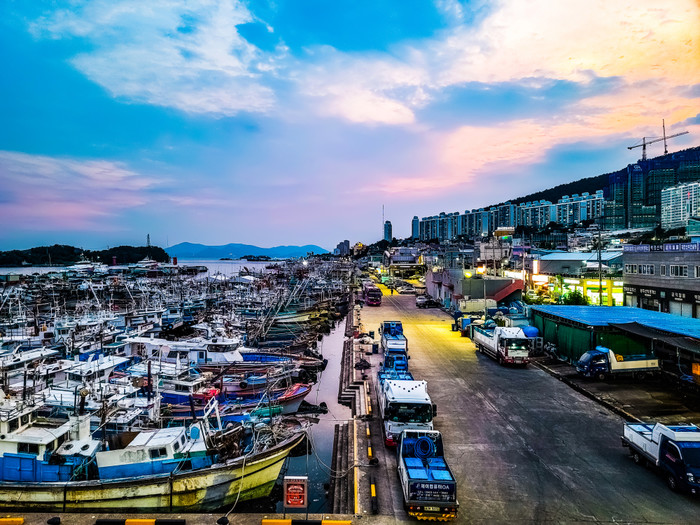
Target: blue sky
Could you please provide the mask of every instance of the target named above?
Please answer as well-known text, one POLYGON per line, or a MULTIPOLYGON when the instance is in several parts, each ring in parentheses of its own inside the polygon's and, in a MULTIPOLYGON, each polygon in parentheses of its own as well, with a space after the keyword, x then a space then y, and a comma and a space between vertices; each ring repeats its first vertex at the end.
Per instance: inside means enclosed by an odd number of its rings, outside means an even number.
POLYGON ((185 241, 215 244, 238 242, 261 245, 318 244, 331 250, 339 240, 371 242, 380 239, 382 204, 397 236, 408 236, 412 217, 481 207, 579 178, 619 169, 638 158, 640 151, 625 148, 642 138, 660 135, 663 117, 670 132, 691 131, 669 143, 672 150, 700 144, 700 8, 694 0, 647 1, 593 0, 409 1, 308 0, 304 1, 162 0, 76 0, 48 2, 7 1, 0 4, 0 115, 0 221, 0 249, 26 248, 42 244, 65 243, 91 248, 144 243, 147 234, 161 247, 185 241))

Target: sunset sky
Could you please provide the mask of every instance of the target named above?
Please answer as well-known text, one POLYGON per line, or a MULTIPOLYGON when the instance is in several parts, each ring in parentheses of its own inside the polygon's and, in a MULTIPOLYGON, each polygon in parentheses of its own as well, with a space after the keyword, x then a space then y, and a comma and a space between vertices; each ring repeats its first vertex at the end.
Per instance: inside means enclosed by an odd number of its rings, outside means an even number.
MULTIPOLYGON (((504 0, 500 1, 416 0, 249 0, 138 0, 6 1, 0 2, 0 223, 0 251, 61 242, 95 250, 119 244, 144 244, 148 233, 153 244, 165 246, 185 241, 213 244, 236 242, 260 245, 317 244, 331 250, 340 240, 374 242, 382 237, 382 205, 397 237, 409 236, 411 218, 481 207, 577 179, 617 170, 640 158, 641 149, 627 150, 644 137, 658 137, 665 118, 668 135, 685 129, 691 133, 669 141, 669 151, 700 145, 700 2, 696 0, 504 0)), ((649 146, 649 156, 663 154, 663 144, 649 146)))

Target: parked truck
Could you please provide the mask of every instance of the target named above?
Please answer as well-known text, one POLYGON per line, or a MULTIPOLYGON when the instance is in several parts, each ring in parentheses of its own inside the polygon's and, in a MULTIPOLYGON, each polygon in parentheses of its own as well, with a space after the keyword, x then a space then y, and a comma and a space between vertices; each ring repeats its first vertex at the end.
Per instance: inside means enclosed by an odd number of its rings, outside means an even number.
POLYGON ((408 353, 408 341, 403 333, 403 329, 401 321, 385 321, 380 325, 379 330, 381 337, 381 347, 384 352, 399 352, 408 353))
POLYGON ((409 515, 421 520, 436 520, 443 521, 455 518, 459 507, 456 480, 445 459, 441 434, 434 430, 403 430, 399 437, 398 448, 398 471, 403 493, 405 509, 409 515))
POLYGON ((473 329, 473 340, 478 350, 488 355, 497 360, 499 364, 514 364, 526 366, 529 361, 530 352, 533 346, 533 340, 527 337, 521 328, 511 327, 501 327, 497 326, 491 329, 475 326, 473 329))
POLYGON ((657 467, 665 477, 668 485, 673 491, 684 490, 696 495, 700 489, 700 428, 695 425, 665 425, 660 423, 652 424, 625 423, 623 428, 622 445, 629 448, 632 457, 635 463, 649 462, 657 467))
POLYGON ((586 377, 598 379, 602 381, 607 377, 623 373, 632 374, 638 378, 644 377, 648 374, 655 374, 660 370, 658 359, 650 356, 642 355, 629 355, 627 356, 617 355, 610 349, 602 346, 598 346, 594 349, 584 353, 578 361, 576 367, 578 373, 586 377))
POLYGON ((409 371, 380 371, 376 384, 377 396, 385 442, 385 446, 395 446, 402 431, 414 429, 425 430, 433 430, 433 418, 437 413, 436 405, 432 403, 427 391, 427 382, 414 380, 409 371))

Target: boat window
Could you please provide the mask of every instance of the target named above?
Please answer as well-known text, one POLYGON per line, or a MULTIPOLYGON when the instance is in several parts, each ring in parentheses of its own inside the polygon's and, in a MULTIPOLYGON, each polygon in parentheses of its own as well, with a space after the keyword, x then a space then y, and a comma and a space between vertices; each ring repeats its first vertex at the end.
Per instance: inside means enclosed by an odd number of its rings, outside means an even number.
POLYGON ((180 447, 180 446, 179 442, 176 441, 173 445, 173 447, 174 451, 178 451, 180 447))
POLYGON ((180 444, 184 446, 185 442, 185 435, 183 434, 180 439, 180 444))
POLYGON ((29 414, 25 414, 21 416, 21 424, 24 425, 28 424, 29 422, 29 414))
POLYGON ((18 453, 37 454, 39 453, 39 445, 37 444, 23 443, 18 443, 18 453))
POLYGON ((164 457, 167 457, 167 452, 165 448, 160 448, 156 449, 151 449, 150 451, 150 455, 151 459, 156 459, 164 457))
POLYGON ((9 421, 8 429, 9 427, 9 432, 13 432, 17 430, 19 426, 19 423, 17 418, 14 418, 9 421))

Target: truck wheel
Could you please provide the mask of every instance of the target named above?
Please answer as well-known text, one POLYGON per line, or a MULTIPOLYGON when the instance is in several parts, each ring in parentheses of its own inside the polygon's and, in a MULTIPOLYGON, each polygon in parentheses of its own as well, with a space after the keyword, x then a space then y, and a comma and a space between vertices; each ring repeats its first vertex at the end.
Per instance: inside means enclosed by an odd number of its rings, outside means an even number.
POLYGON ((678 490, 678 482, 674 474, 668 474, 667 477, 667 484, 670 489, 674 492, 678 490))
POLYGON ((604 381, 606 376, 604 372, 598 372, 596 376, 596 379, 600 381, 604 381))

